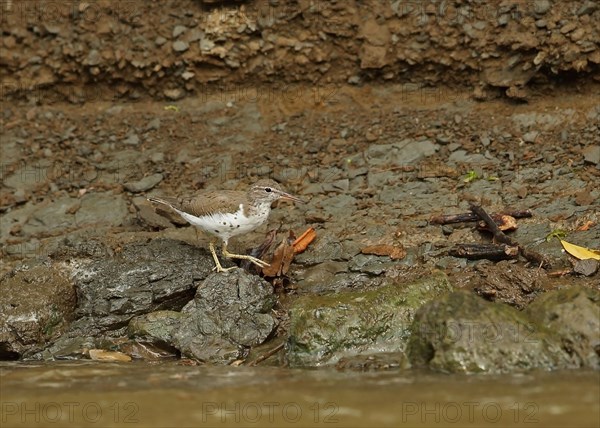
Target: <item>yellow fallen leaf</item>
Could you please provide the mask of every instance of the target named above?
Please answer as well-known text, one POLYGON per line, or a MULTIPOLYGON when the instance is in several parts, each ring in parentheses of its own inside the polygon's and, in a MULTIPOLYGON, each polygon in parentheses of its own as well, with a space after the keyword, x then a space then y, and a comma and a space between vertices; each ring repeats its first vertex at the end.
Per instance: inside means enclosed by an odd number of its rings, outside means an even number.
POLYGON ((89 352, 90 359, 98 361, 113 361, 129 362, 133 359, 129 355, 116 351, 108 351, 100 349, 90 349, 89 352))
POLYGON ((589 259, 593 259, 600 260, 600 255, 593 251, 584 247, 578 246, 570 243, 560 239, 561 244, 562 244, 564 249, 570 254, 580 260, 589 259))

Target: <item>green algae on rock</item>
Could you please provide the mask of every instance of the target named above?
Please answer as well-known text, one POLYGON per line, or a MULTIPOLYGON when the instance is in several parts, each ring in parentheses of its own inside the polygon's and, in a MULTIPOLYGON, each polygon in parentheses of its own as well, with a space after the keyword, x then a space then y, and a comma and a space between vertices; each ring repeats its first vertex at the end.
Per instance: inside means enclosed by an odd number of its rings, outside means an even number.
POLYGON ((287 360, 291 366, 316 366, 334 364, 341 358, 364 353, 391 352, 404 352, 406 348, 414 315, 419 307, 433 298, 452 289, 447 277, 440 271, 427 278, 407 284, 393 283, 363 292, 346 292, 321 296, 303 296, 290 309, 290 327, 287 348, 287 360))
POLYGON ((417 312, 412 329, 413 333, 409 345, 409 358, 414 366, 425 366, 439 371, 453 373, 499 373, 535 369, 543 369, 547 370, 572 367, 567 354, 562 350, 559 342, 552 332, 542 326, 534 324, 525 314, 507 305, 489 302, 467 291, 456 291, 426 304, 417 312))

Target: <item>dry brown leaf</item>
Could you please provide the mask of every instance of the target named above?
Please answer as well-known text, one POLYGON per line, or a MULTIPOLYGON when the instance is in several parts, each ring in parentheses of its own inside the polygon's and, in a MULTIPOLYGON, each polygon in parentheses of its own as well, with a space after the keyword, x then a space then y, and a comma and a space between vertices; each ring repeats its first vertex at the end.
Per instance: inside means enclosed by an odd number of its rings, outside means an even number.
POLYGON ((272 277, 277 277, 284 276, 289 270, 290 265, 294 257, 294 250, 293 243, 295 240, 295 236, 292 231, 290 231, 288 237, 283 239, 279 245, 275 250, 274 254, 269 266, 262 269, 263 276, 272 277))
MULTIPOLYGON (((501 231, 509 231, 516 230, 518 227, 517 222, 515 218, 509 215, 503 214, 492 214, 491 216, 494 221, 498 226, 501 231)), ((487 224, 483 221, 479 221, 477 225, 477 230, 485 230, 489 231, 487 224)))
POLYGON ((591 220, 588 220, 587 222, 577 228, 577 231, 586 231, 588 230, 596 224, 591 220))
POLYGON ((316 233, 315 228, 309 227, 304 233, 293 242, 294 252, 297 254, 305 251, 308 246, 316 237, 316 233))
POLYGON ((381 256, 389 256, 393 260, 398 260, 403 259, 406 255, 406 251, 403 247, 384 244, 378 245, 373 245, 365 247, 360 251, 364 254, 369 254, 381 256))

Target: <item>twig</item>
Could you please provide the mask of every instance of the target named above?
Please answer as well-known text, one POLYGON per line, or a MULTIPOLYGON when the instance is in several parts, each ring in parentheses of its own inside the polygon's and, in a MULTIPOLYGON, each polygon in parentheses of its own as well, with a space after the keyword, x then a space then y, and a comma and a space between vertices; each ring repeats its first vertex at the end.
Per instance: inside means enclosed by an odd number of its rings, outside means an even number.
POLYGON ((484 259, 495 260, 502 260, 513 259, 518 257, 519 252, 518 247, 514 247, 504 244, 499 245, 497 244, 457 244, 448 252, 452 256, 466 258, 472 260, 484 259))
MULTIPOLYGON (((476 214, 471 212, 472 213, 465 213, 449 215, 445 215, 435 216, 431 218, 430 222, 436 224, 450 224, 455 223, 476 221, 480 218, 476 214)), ((508 215, 515 218, 525 218, 532 217, 532 212, 529 210, 517 210, 500 213, 495 213, 490 216, 508 215)))
POLYGON ((285 343, 281 343, 264 354, 260 356, 255 360, 248 364, 248 366, 255 366, 280 351, 284 347, 285 343))
POLYGON ((527 249, 503 233, 487 212, 480 206, 472 204, 469 209, 486 223, 493 234, 496 241, 511 246, 517 246, 521 255, 530 262, 533 262, 545 268, 550 267, 550 263, 540 254, 534 251, 527 249))

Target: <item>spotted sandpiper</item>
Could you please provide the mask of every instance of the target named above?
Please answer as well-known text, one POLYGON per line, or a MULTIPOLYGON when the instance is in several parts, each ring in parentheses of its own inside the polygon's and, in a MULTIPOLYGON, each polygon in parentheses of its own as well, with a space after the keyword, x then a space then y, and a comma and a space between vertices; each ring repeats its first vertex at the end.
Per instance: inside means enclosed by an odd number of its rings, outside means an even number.
POLYGON ((262 179, 250 187, 248 191, 234 191, 228 190, 203 192, 193 197, 187 198, 161 197, 148 197, 149 201, 169 206, 188 222, 212 236, 209 247, 216 266, 217 272, 224 272, 236 267, 223 268, 216 254, 214 244, 220 238, 222 242, 222 255, 228 258, 245 259, 260 267, 265 267, 269 264, 260 259, 247 255, 234 254, 227 251, 228 242, 231 237, 247 233, 257 228, 267 220, 271 209, 272 202, 278 199, 285 199, 300 202, 304 201, 282 190, 279 184, 270 179, 262 179))

